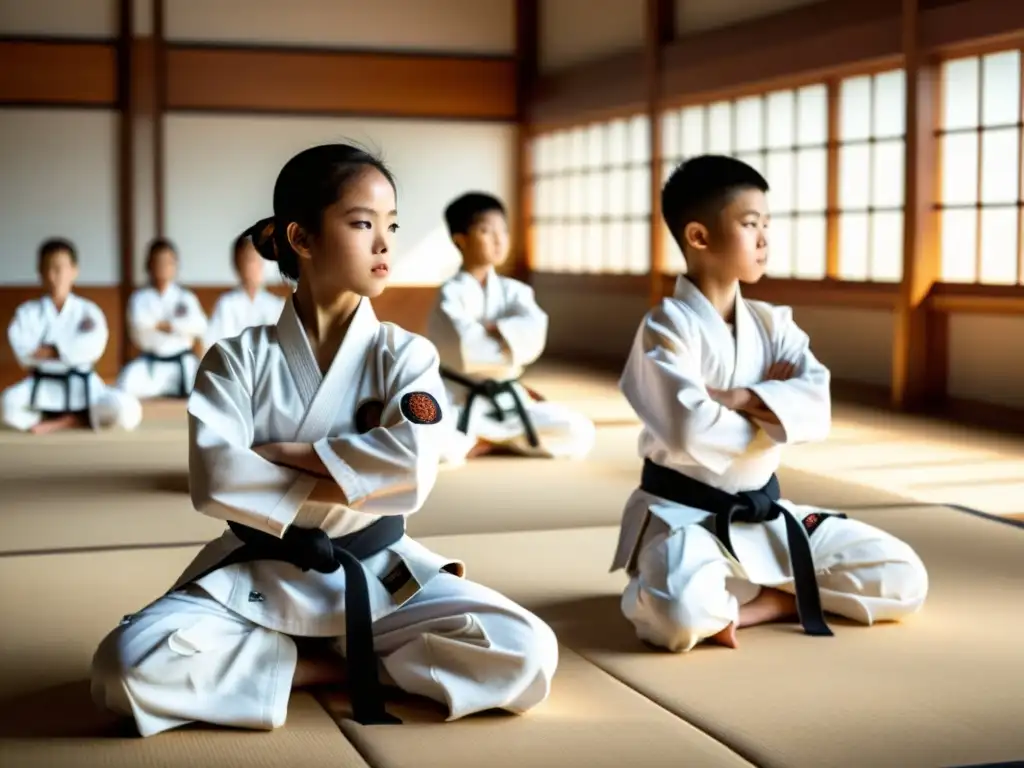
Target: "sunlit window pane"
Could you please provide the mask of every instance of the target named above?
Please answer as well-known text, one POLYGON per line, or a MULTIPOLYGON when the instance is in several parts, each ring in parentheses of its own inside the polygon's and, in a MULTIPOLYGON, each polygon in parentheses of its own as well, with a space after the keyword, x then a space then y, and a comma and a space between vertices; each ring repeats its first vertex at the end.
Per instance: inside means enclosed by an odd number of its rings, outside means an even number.
POLYGON ((663 274, 678 274, 682 272, 684 268, 684 262, 681 251, 666 226, 662 224, 664 231, 665 252, 663 268, 663 274))
POLYGON ((599 124, 593 124, 588 128, 587 151, 586 166, 592 168, 596 168, 604 165, 604 133, 603 126, 599 124))
POLYGON ((553 223, 549 225, 548 250, 546 258, 546 268, 552 271, 563 271, 565 262, 566 236, 566 229, 565 225, 558 223, 553 223))
POLYGON ((762 111, 763 99, 759 96, 740 99, 736 104, 736 116, 735 125, 736 129, 735 144, 735 150, 739 153, 761 149, 763 141, 763 118, 762 111))
POLYGON ((885 211, 872 214, 871 239, 871 258, 870 275, 873 280, 883 282, 898 282, 902 275, 903 241, 903 211, 885 211))
POLYGON ((607 227, 606 257, 605 262, 607 270, 611 272, 625 272, 628 261, 626 238, 626 223, 620 220, 616 220, 609 223, 607 227))
POLYGON ((584 215, 591 217, 598 217, 602 215, 604 190, 603 179, 603 174, 599 171, 592 171, 587 174, 585 184, 585 195, 586 203, 584 211, 584 215))
POLYGON ((608 203, 607 214, 614 217, 628 215, 628 192, 626 170, 621 168, 613 168, 608 171, 608 203))
POLYGON ((794 241, 794 276, 801 279, 820 279, 824 277, 826 264, 826 227, 825 214, 801 215, 796 221, 794 241))
POLYGON ((795 204, 795 182, 794 175, 795 167, 793 151, 769 152, 767 166, 767 180, 770 186, 769 196, 772 209, 780 213, 793 212, 795 204))
POLYGON ((548 154, 548 140, 547 136, 538 136, 533 139, 531 143, 531 170, 534 175, 541 175, 547 170, 548 154))
POLYGON ((630 173, 631 179, 631 188, 629 206, 629 214, 635 216, 644 216, 650 214, 650 174, 649 165, 645 164, 631 169, 630 173))
POLYGON ((614 165, 620 165, 626 162, 628 154, 628 138, 627 121, 620 119, 607 124, 605 138, 607 163, 614 165))
POLYGON ((736 156, 737 158, 746 163, 763 175, 766 173, 765 153, 761 152, 752 152, 750 153, 742 153, 736 156))
POLYGON ((1020 138, 1018 129, 995 129, 985 130, 982 135, 981 182, 981 203, 1008 203, 1017 202, 1020 164, 1018 156, 1020 138))
POLYGON ((902 136, 905 132, 906 97, 905 86, 905 72, 900 69, 875 75, 874 82, 873 134, 878 138, 902 136))
POLYGON ((873 178, 872 205, 876 207, 901 207, 904 202, 904 144, 902 139, 876 142, 873 149, 872 174, 873 178))
POLYGON ((604 248, 603 236, 604 232, 601 223, 596 221, 591 221, 586 225, 584 240, 584 257, 588 272, 603 272, 605 265, 603 252, 604 248))
POLYGON ((578 222, 573 222, 568 225, 568 231, 567 266, 570 272, 583 272, 585 264, 583 256, 584 254, 583 226, 578 222))
POLYGON ((844 79, 840 87, 840 121, 839 132, 841 141, 855 141, 869 139, 871 126, 871 78, 867 76, 844 79))
POLYGON ((774 216, 768 234, 768 260, 766 272, 770 277, 790 277, 793 271, 792 222, 788 216, 774 216))
POLYGON ((1020 98, 1021 94, 1020 73, 1021 64, 1019 51, 1014 50, 987 55, 983 58, 981 71, 982 119, 983 125, 1015 125, 1020 117, 1020 98))
POLYGON ((668 110, 662 114, 661 136, 662 150, 661 154, 663 158, 675 158, 681 153, 680 140, 681 136, 679 123, 680 123, 678 110, 668 110))
POLYGON ((1003 208, 985 209, 981 210, 981 252, 979 281, 984 283, 1005 284, 1017 283, 1018 242, 1017 227, 1018 216, 1016 207, 1003 208))
POLYGON ((869 271, 868 252, 869 248, 868 227, 868 215, 864 213, 842 213, 839 218, 839 277, 842 279, 863 281, 869 278, 869 271))
POLYGON ((718 154, 730 154, 732 150, 732 106, 730 102, 719 102, 709 106, 708 121, 707 152, 718 154))
POLYGON ((797 100, 797 130, 796 143, 801 146, 823 145, 827 142, 828 128, 828 95, 827 88, 823 83, 802 88, 798 91, 797 100))
POLYGON ((772 149, 779 148, 791 148, 795 142, 794 120, 795 116, 795 94, 791 91, 779 91, 769 94, 766 100, 767 104, 767 147, 772 149))
POLYGON ((871 155, 870 146, 866 144, 857 144, 839 147, 839 204, 842 210, 859 209, 866 209, 870 201, 870 161, 871 155))
POLYGON ((627 234, 629 241, 629 255, 627 261, 627 270, 635 274, 640 274, 648 272, 650 265, 650 247, 649 228, 646 221, 634 221, 629 224, 627 234))
POLYGON ((827 151, 823 149, 802 149, 797 151, 796 204, 796 210, 801 212, 824 211, 827 207, 827 151))
POLYGON ((568 215, 568 202, 569 190, 568 179, 564 176, 557 176, 550 180, 550 188, 551 194, 549 216, 559 218, 568 215))
POLYGON ((703 107, 686 107, 682 112, 681 119, 681 148, 684 157, 690 157, 705 153, 705 120, 703 107))
POLYGON ((632 118, 629 125, 630 139, 628 161, 633 162, 648 162, 651 156, 650 149, 650 124, 646 115, 640 115, 632 118))
POLYGON ((978 137, 973 132, 963 134, 952 134, 942 137, 942 202, 948 205, 971 204, 977 202, 978 170, 978 137))
POLYGON ((947 129, 970 128, 978 125, 979 100, 979 60, 975 57, 946 61, 943 67, 943 111, 942 126, 947 129))
POLYGON ((977 219, 977 212, 973 209, 953 209, 943 211, 941 219, 942 239, 942 280, 949 282, 973 282, 975 278, 977 219))

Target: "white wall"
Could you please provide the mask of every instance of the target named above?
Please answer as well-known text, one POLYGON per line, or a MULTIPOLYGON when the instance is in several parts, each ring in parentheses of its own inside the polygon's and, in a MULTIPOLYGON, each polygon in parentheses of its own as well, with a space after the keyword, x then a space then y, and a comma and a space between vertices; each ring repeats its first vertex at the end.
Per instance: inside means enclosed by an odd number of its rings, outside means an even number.
POLYGON ((77 246, 81 265, 80 285, 114 284, 119 278, 117 135, 118 115, 110 110, 60 109, 18 109, 0 108, 0 195, 0 285, 21 285, 38 283, 36 260, 38 247, 45 238, 60 236, 71 239, 77 246))
POLYGON ((542 71, 555 70, 601 58, 618 52, 642 47, 644 43, 644 3, 640 0, 540 0, 539 63, 542 71))
POLYGON ((0 0, 0 34, 16 36, 115 37, 118 33, 118 0, 0 0))
POLYGON ((515 42, 514 0, 339 0, 174 0, 165 3, 165 36, 172 41, 209 41, 225 43, 266 43, 343 48, 434 51, 486 54, 513 54, 515 42))
MULTIPOLYGON (((165 170, 166 232, 181 251, 181 280, 193 285, 220 285, 235 282, 230 262, 230 243, 240 232, 259 219, 272 214, 273 185, 283 164, 298 151, 319 143, 350 140, 381 153, 397 177, 399 188, 399 235, 391 284, 438 284, 455 271, 460 261, 444 227, 443 208, 454 197, 468 190, 485 190, 500 197, 514 211, 514 126, 469 122, 285 117, 222 116, 171 114, 165 120, 166 166, 165 170)), ((137 268, 140 282, 144 279, 140 251, 137 268)))

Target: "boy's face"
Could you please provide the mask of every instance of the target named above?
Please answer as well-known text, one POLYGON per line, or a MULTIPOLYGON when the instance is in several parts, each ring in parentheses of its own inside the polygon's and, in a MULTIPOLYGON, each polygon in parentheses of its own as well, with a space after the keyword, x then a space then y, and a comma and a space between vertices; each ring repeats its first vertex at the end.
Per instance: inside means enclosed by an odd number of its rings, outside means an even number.
POLYGON ((246 243, 236 256, 236 267, 242 284, 246 287, 256 287, 262 284, 263 278, 263 259, 251 243, 246 243))
POLYGON ((720 213, 717 225, 711 230, 696 222, 689 223, 684 232, 688 253, 700 259, 703 269, 712 271, 723 280, 737 280, 743 283, 755 283, 765 275, 768 256, 767 228, 771 219, 765 193, 756 189, 745 189, 736 193, 720 213))
POLYGON ((51 295, 60 297, 67 296, 71 291, 78 274, 78 268, 71 256, 66 250, 60 250, 51 253, 44 258, 40 268, 41 280, 46 291, 51 295))
POLYGON ((510 244, 508 225, 503 213, 499 211, 489 211, 478 216, 466 234, 455 235, 453 239, 462 253, 465 267, 496 266, 502 263, 508 256, 510 244))
POLYGON ((177 267, 177 257, 175 253, 167 248, 163 248, 154 253, 150 266, 152 282, 162 285, 167 285, 174 281, 176 277, 177 267))

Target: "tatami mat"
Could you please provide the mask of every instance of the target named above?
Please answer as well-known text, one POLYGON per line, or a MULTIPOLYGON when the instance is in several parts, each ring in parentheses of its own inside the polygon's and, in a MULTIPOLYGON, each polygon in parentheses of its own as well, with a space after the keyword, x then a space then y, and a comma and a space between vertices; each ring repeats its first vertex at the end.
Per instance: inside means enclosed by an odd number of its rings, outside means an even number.
POLYGON ((907 507, 856 513, 858 517, 904 538, 918 550, 930 570, 931 592, 925 610, 904 623, 862 627, 834 620, 835 638, 810 638, 793 625, 775 625, 741 630, 739 650, 704 646, 685 656, 654 652, 641 645, 618 609, 622 580, 605 573, 615 539, 614 529, 580 530, 556 534, 526 533, 474 538, 471 543, 448 537, 430 541, 442 551, 460 547, 472 551, 470 575, 535 607, 565 643, 619 679, 715 737, 760 766, 779 768, 864 765, 931 768, 1012 760, 1024 757, 1024 647, 1024 614, 1017 608, 1024 603, 1024 529, 943 507, 907 507), (523 568, 525 563, 557 563, 557 579, 547 568, 523 568))

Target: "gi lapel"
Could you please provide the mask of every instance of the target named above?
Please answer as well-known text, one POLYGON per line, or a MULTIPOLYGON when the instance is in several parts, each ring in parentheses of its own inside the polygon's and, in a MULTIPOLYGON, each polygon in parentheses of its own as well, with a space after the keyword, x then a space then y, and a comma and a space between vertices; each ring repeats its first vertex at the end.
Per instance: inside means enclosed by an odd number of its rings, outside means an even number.
POLYGON ((736 357, 733 387, 743 387, 752 385, 760 382, 765 369, 765 338, 757 319, 737 290, 737 297, 735 317, 736 357))
POLYGON ((488 271, 484 285, 479 287, 482 289, 483 317, 488 321, 502 317, 504 313, 504 298, 500 279, 495 270, 492 268, 488 271))
POLYGON ((305 414, 294 438, 295 442, 315 442, 327 434, 337 414, 340 398, 346 388, 356 385, 359 372, 365 363, 368 349, 380 325, 368 299, 362 298, 356 310, 343 341, 325 376, 321 374, 310 344, 295 310, 293 301, 288 301, 278 324, 279 336, 285 358, 296 382, 305 410, 305 414))
POLYGON ((710 386, 724 389, 734 386, 737 352, 733 335, 726 323, 711 303, 695 285, 681 274, 677 280, 674 298, 684 303, 697 313, 707 337, 713 356, 715 371, 707 383, 710 386))

